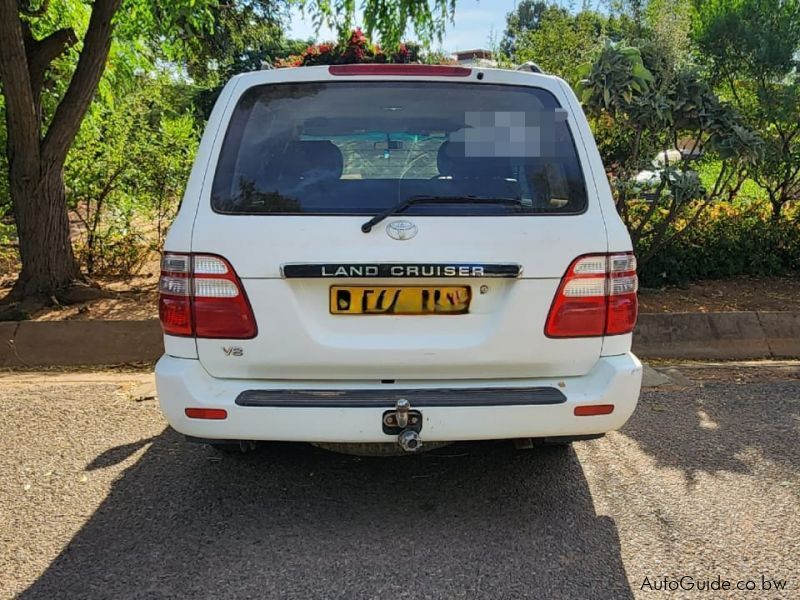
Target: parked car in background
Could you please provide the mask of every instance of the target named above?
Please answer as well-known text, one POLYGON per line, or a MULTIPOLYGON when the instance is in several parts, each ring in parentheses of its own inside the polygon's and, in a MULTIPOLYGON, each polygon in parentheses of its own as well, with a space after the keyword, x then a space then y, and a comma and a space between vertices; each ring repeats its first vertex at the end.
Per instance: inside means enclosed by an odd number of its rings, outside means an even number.
MULTIPOLYGON (((672 149, 657 154, 652 161, 653 169, 646 169, 637 173, 634 179, 635 183, 644 190, 643 197, 647 200, 653 200, 658 189, 665 177, 668 178, 668 183, 673 184, 686 174, 696 179, 700 175, 694 170, 683 170, 676 167, 684 162, 686 158, 696 159, 700 157, 702 153, 689 149, 684 150, 672 149)), ((665 186, 666 191, 669 192, 669 188, 665 186)))

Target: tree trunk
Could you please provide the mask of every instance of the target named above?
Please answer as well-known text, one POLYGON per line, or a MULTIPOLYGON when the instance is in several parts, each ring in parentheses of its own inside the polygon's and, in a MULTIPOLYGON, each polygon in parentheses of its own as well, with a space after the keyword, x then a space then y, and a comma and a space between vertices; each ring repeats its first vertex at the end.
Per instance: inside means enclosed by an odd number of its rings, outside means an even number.
POLYGON ((9 297, 12 301, 32 297, 58 297, 72 285, 83 280, 75 258, 70 240, 69 222, 66 206, 62 167, 42 167, 38 173, 26 174, 12 164, 10 170, 10 188, 19 240, 19 247, 22 269, 9 297))
MULTIPOLYGON (((68 152, 91 102, 103 73, 110 48, 114 16, 122 0, 95 0, 76 67, 45 131, 43 124, 40 98, 45 74, 55 59, 78 41, 70 28, 58 30, 40 40, 34 39, 28 19, 34 13, 24 10, 26 3, 15 0, 0 0, 0 81, 5 103, 10 192, 16 220, 22 270, 11 292, 3 301, 4 307, 14 309, 13 303, 18 300, 30 307, 54 297, 64 303, 76 302, 98 296, 99 291, 77 283, 84 283, 71 246, 63 176, 63 166, 68 152)), ((39 16, 47 11, 49 2, 45 0, 35 12, 39 16)), ((10 316, 17 319, 13 310, 0 310, 0 319, 10 316)))
POLYGON ((781 220, 781 210, 783 207, 783 203, 779 200, 771 200, 772 208, 772 221, 776 222, 781 220))

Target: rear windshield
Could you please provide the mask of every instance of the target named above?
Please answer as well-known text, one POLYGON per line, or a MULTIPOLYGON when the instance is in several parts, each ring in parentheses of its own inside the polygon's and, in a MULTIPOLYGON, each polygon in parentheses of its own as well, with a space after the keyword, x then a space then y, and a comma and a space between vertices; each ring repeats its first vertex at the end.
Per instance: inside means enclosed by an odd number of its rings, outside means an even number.
POLYGON ((266 85, 250 88, 237 103, 223 143, 211 193, 212 208, 222 213, 357 215, 375 214, 414 196, 402 214, 455 215, 510 215, 579 213, 585 209, 587 200, 584 180, 565 112, 550 92, 532 87, 436 82, 324 82, 266 85))

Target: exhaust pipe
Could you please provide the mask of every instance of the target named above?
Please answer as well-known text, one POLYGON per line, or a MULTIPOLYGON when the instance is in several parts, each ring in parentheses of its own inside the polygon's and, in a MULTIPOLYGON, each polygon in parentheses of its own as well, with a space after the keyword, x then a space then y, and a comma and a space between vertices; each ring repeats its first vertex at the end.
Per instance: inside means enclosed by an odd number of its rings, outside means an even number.
POLYGON ((405 451, 411 453, 416 452, 421 448, 422 444, 418 433, 414 430, 406 429, 398 437, 398 445, 405 451))

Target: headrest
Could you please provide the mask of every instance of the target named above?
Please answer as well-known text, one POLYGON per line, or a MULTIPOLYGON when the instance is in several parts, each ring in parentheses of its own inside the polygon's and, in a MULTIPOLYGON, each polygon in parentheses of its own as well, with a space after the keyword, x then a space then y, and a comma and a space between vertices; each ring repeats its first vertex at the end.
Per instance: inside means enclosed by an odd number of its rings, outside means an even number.
POLYGON ((295 181, 302 180, 311 183, 325 180, 340 179, 343 169, 343 159, 342 154, 338 147, 330 141, 326 140, 300 141, 290 142, 287 146, 285 152, 277 157, 280 164, 281 180, 286 181, 295 181))
POLYGON ((513 175, 509 159, 505 157, 467 157, 465 151, 465 144, 461 142, 446 141, 440 146, 437 156, 437 167, 440 175, 458 178, 481 179, 503 179, 512 177, 513 175))

